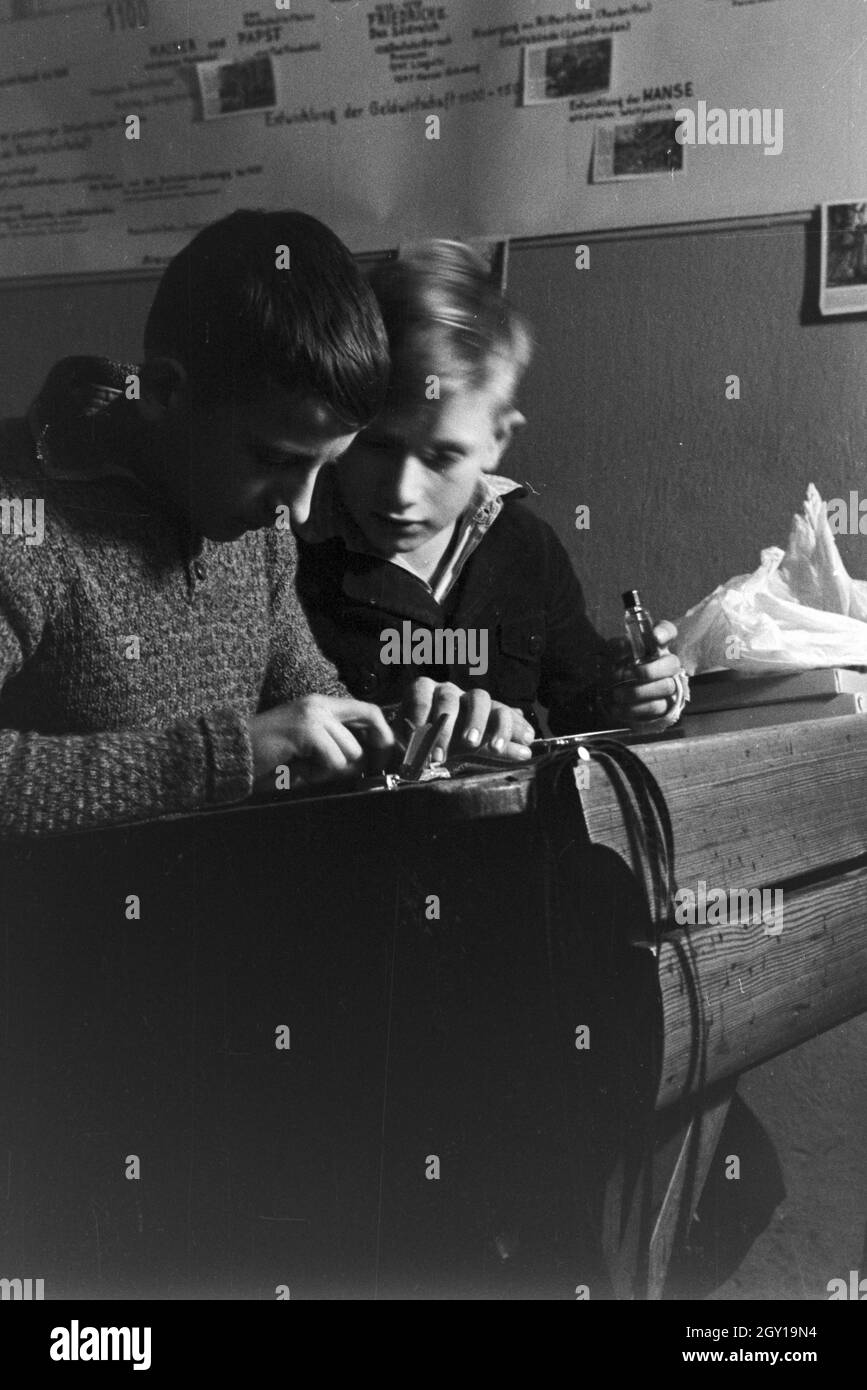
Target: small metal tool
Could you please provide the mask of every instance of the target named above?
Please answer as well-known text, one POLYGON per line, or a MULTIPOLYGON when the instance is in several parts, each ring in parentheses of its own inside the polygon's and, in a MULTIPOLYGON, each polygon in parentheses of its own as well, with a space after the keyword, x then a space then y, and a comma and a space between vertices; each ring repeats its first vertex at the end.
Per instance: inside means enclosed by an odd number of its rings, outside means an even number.
POLYGON ((626 726, 616 728, 602 731, 594 731, 586 734, 564 735, 555 737, 535 739, 530 746, 533 753, 537 754, 564 749, 577 748, 580 744, 592 742, 594 739, 607 738, 632 732, 626 726))
POLYGON ((431 753, 449 718, 448 714, 442 713, 434 724, 426 723, 413 729, 406 748, 403 762, 398 770, 397 776, 403 781, 418 781, 431 753))

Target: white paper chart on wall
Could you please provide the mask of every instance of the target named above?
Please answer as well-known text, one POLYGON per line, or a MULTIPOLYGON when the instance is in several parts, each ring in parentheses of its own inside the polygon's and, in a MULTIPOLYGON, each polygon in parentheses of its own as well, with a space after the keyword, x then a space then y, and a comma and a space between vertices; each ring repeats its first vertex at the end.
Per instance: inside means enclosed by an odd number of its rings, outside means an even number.
POLYGON ((279 0, 256 7, 224 0, 0 0, 0 275, 6 278, 140 270, 162 266, 199 227, 238 206, 296 206, 329 221, 355 251, 380 250, 424 235, 529 236, 789 213, 867 188, 862 86, 867 50, 867 9, 861 0, 659 0, 583 5, 566 0, 279 0))

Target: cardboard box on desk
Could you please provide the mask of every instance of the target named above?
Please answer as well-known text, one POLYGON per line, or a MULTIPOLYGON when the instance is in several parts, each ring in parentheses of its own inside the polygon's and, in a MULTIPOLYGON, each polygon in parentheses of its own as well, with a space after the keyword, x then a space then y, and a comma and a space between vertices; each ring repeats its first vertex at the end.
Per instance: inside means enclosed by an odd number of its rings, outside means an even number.
POLYGON ((835 716, 867 713, 867 670, 836 667, 815 669, 798 673, 750 678, 733 676, 727 671, 715 672, 693 678, 691 700, 685 712, 683 723, 687 735, 718 733, 835 716))

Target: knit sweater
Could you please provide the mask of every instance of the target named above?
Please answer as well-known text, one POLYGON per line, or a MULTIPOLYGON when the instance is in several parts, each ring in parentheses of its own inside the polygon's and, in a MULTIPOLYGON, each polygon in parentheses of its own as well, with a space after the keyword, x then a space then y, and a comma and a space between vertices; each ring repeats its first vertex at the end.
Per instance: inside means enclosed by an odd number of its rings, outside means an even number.
POLYGON ((55 368, 28 420, 0 424, 0 836, 43 835, 242 801, 253 792, 253 762, 247 721, 252 714, 312 692, 345 695, 334 669, 316 648, 295 593, 296 546, 291 536, 271 527, 222 545, 192 534, 167 499, 123 469, 124 459, 73 459, 69 467, 54 448, 49 460, 35 444, 52 431, 62 439, 64 419, 90 417, 115 397, 127 369, 96 359, 74 359, 55 368), (37 499, 44 503, 44 538, 39 542, 33 521, 37 499))

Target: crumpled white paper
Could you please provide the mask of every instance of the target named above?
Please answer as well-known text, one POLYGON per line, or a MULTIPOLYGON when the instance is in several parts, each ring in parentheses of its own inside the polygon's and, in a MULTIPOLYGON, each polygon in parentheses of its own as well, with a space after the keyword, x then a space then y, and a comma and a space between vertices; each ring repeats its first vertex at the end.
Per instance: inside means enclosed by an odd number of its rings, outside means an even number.
POLYGON ((753 574, 737 576, 716 589, 677 621, 679 636, 674 646, 688 675, 721 668, 752 676, 832 666, 867 666, 867 582, 851 578, 844 567, 829 525, 826 505, 811 482, 801 514, 795 514, 786 550, 771 546, 761 552, 761 564, 753 574))

